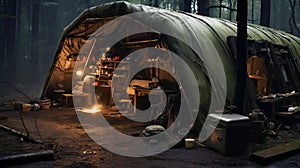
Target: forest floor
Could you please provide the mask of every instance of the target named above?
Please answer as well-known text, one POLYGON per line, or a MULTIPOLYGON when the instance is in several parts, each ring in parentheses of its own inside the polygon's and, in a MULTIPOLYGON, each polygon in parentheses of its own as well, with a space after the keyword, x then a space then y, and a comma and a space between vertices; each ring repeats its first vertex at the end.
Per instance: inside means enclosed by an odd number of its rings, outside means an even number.
MULTIPOLYGON (((0 157, 31 152, 37 152, 50 149, 55 151, 55 158, 51 161, 36 162, 23 165, 15 165, 10 167, 82 167, 86 168, 107 167, 129 167, 138 168, 143 167, 148 168, 179 167, 259 167, 261 166, 249 160, 249 154, 231 157, 224 156, 215 151, 201 146, 197 146, 193 149, 187 149, 183 147, 171 149, 165 152, 153 156, 136 158, 121 156, 108 151, 101 147, 90 138, 84 130, 81 125, 74 110, 60 110, 57 108, 52 108, 49 110, 31 111, 27 113, 23 113, 25 123, 32 137, 38 138, 42 138, 44 144, 37 144, 25 141, 16 136, 12 135, 0 129, 0 157), (36 127, 35 120, 38 126, 38 132, 36 127)), ((260 148, 264 148, 281 143, 288 142, 293 139, 300 138, 299 130, 293 128, 299 128, 300 123, 291 129, 281 131, 277 137, 268 137, 266 141, 270 142, 263 145, 252 144, 252 151, 260 148)), ((117 115, 110 115, 112 112, 103 110, 103 113, 107 119, 112 121, 113 126, 120 129, 128 134, 135 134, 140 133, 145 127, 144 123, 133 126, 125 122, 124 118, 117 115)), ((25 132, 22 125, 18 111, 12 111, 2 110, 0 113, 1 118, 0 123, 14 129, 25 132)), ((266 167, 300 167, 300 155, 296 155, 284 160, 279 160, 266 167)))

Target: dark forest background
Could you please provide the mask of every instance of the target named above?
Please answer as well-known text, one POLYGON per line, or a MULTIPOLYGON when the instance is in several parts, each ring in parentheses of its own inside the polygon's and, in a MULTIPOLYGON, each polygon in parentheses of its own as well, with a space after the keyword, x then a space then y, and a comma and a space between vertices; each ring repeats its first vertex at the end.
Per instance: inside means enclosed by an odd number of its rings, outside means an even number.
MULTIPOLYGON (((86 8, 104 3, 111 2, 111 0, 11 0, 0 0, 0 73, 0 97, 8 97, 14 92, 8 84, 2 82, 9 82, 25 92, 31 96, 39 96, 53 59, 60 35, 65 27, 69 24, 86 8)), ((300 37, 300 0, 248 0, 248 23, 258 24, 286 31, 300 37)), ((128 0, 129 2, 143 4, 171 10, 179 10, 208 16, 222 18, 234 21, 236 20, 237 6, 237 0, 128 0)))

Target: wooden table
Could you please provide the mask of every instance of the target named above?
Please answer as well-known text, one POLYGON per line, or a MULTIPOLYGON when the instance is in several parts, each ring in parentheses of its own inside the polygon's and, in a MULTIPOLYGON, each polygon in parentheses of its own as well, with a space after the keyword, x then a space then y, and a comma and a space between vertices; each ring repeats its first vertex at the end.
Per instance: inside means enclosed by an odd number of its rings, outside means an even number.
POLYGON ((64 98, 65 106, 65 107, 69 107, 69 99, 70 99, 74 96, 71 94, 62 94, 63 98, 64 98))
POLYGON ((276 116, 276 109, 282 104, 284 99, 281 97, 279 98, 273 98, 263 99, 259 101, 259 104, 262 110, 264 110, 266 115, 268 116, 266 117, 270 117, 275 118, 276 116))
POLYGON ((284 105, 287 106, 295 106, 299 105, 299 101, 300 97, 299 93, 292 94, 288 93, 284 94, 282 94, 273 98, 264 98, 259 100, 258 103, 261 109, 265 111, 265 115, 267 112, 267 117, 271 117, 275 118, 276 117, 276 113, 279 111, 279 107, 284 105))
POLYGON ((135 87, 134 90, 134 97, 133 101, 134 109, 134 115, 136 115, 137 103, 137 97, 140 96, 146 96, 150 94, 151 90, 152 89, 142 88, 135 87))
POLYGON ((136 114, 137 102, 137 97, 140 96, 147 96, 151 94, 149 93, 153 94, 157 94, 156 95, 160 96, 160 102, 164 101, 163 100, 163 94, 165 93, 167 96, 167 103, 169 103, 168 100, 169 100, 169 96, 172 94, 174 94, 178 92, 174 90, 163 90, 155 91, 155 88, 136 88, 138 87, 134 88, 135 92, 134 93, 134 98, 133 102, 134 108, 134 115, 136 114))

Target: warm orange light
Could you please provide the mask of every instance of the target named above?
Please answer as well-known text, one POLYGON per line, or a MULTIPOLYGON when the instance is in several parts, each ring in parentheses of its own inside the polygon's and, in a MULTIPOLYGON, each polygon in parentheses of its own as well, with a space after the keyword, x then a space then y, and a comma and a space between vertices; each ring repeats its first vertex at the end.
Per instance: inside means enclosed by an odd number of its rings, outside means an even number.
POLYGON ((82 110, 82 112, 89 113, 96 113, 101 112, 101 109, 96 105, 91 108, 87 108, 82 110))
POLYGON ((92 113, 100 112, 100 109, 98 107, 94 106, 91 110, 92 113))

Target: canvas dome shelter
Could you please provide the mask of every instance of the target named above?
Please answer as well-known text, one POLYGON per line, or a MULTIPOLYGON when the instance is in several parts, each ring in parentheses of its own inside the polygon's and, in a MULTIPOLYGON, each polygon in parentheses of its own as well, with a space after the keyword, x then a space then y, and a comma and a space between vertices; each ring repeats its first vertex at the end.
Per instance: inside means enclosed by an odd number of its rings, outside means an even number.
MULTIPOLYGON (((236 81, 236 69, 237 59, 236 48, 237 24, 229 21, 182 12, 177 12, 124 2, 114 2, 90 8, 84 11, 69 25, 64 29, 47 79, 42 94, 42 98, 50 98, 56 100, 58 95, 56 91, 60 90, 65 93, 71 93, 75 85, 72 86, 72 76, 82 75, 80 80, 84 81, 84 77, 90 74, 90 83, 98 80, 97 87, 104 85, 109 86, 112 82, 108 79, 101 79, 101 69, 91 66, 93 62, 101 61, 102 54, 106 52, 106 58, 113 62, 122 60, 131 53, 146 48, 156 48, 176 54, 186 62, 196 79, 198 91, 189 90, 180 96, 191 97, 198 93, 201 99, 199 108, 191 110, 199 111, 197 120, 202 124, 207 114, 213 104, 213 110, 219 110, 221 106, 234 104, 234 99, 236 95, 236 84, 240 81, 236 81), (127 17, 149 31, 126 36, 109 46, 107 46, 110 35, 119 32, 127 32, 129 27, 134 30, 130 22, 111 22, 120 17, 143 11, 141 17, 127 17), (74 71, 75 63, 82 64, 83 72, 74 71), (221 75, 224 71, 224 80, 220 78, 214 78, 214 75, 221 75), (189 44, 183 39, 177 37, 186 37, 193 44, 189 44), (104 26, 110 22, 109 29, 104 26), (215 105, 212 99, 220 103, 215 105)), ((271 93, 285 93, 300 90, 300 70, 299 66, 300 52, 300 39, 294 36, 284 32, 252 24, 248 28, 248 56, 247 71, 249 76, 246 91, 245 105, 246 113, 257 107, 256 100, 256 95, 267 95, 271 93)), ((140 87, 151 84, 142 82, 146 80, 150 81, 159 75, 160 81, 170 81, 167 85, 176 89, 181 89, 182 85, 187 86, 191 83, 185 76, 188 72, 184 67, 173 62, 173 55, 161 56, 158 65, 162 67, 173 67, 174 73, 166 72, 162 69, 149 68, 134 75, 133 82, 140 87), (175 74, 181 79, 180 83, 172 84, 176 80, 171 76, 175 74)), ((110 90, 101 89, 95 93, 101 101, 110 104, 107 99, 111 99, 110 90)), ((157 58, 144 54, 144 58, 155 62, 157 58)), ((140 61, 136 59, 136 66, 140 61)), ((115 65, 101 65, 110 67, 115 65)))

